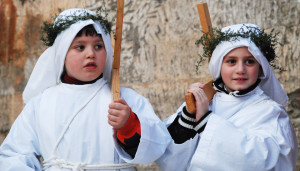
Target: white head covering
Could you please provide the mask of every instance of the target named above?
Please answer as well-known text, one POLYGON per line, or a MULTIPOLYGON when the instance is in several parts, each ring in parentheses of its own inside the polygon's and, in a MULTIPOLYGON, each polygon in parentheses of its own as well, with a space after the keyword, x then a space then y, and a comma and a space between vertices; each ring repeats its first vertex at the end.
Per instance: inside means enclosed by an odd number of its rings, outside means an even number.
MULTIPOLYGON (((103 39, 106 50, 106 64, 103 73, 104 79, 110 82, 111 80, 111 74, 112 64, 113 58, 112 47, 109 34, 105 32, 100 23, 92 20, 93 19, 87 19, 89 20, 79 21, 71 25, 70 27, 58 34, 53 45, 47 49, 43 53, 38 60, 33 70, 26 86, 23 92, 23 99, 25 104, 33 97, 44 91, 44 90, 48 88, 56 85, 61 82, 60 78, 63 71, 64 65, 65 57, 72 42, 75 37, 79 31, 83 28, 88 25, 93 25, 97 33, 102 35, 102 39, 103 39)), ((54 24, 61 24, 57 22, 59 18, 66 18, 71 15, 81 16, 86 14, 95 15, 97 14, 89 10, 75 8, 77 9, 69 9, 61 13, 56 19, 54 24)), ((73 19, 69 17, 68 19, 73 19)))
MULTIPOLYGON (((214 80, 218 79, 220 76, 221 67, 224 56, 232 50, 239 47, 248 47, 249 52, 251 53, 261 66, 264 74, 260 77, 261 81, 259 85, 264 92, 271 98, 278 103, 284 106, 288 103, 288 98, 272 70, 266 58, 260 50, 250 38, 241 38, 241 37, 236 40, 232 41, 226 41, 222 42, 217 46, 213 52, 209 65, 209 70, 214 80)), ((232 25, 224 28, 220 31, 225 32, 229 30, 232 32, 236 32, 242 28, 246 31, 254 27, 260 29, 258 26, 251 24, 239 24, 235 25, 232 25)))

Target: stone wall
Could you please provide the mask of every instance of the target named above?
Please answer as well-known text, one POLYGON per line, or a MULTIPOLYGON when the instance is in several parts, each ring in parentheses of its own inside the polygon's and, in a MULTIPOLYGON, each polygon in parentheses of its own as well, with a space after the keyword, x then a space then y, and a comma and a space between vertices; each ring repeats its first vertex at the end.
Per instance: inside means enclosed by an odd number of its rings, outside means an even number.
MULTIPOLYGON (((153 105, 158 116, 163 119, 171 115, 182 102, 188 85, 196 81, 205 81, 210 79, 206 63, 201 67, 199 75, 195 71, 195 66, 200 50, 194 43, 201 35, 201 27, 196 7, 199 1, 191 0, 146 0, 140 1, 126 0, 125 5, 125 14, 124 18, 120 78, 121 85, 132 88, 148 98, 153 105)), ((43 21, 48 20, 56 13, 58 8, 63 9, 78 7, 83 7, 94 10, 102 4, 102 0, 87 0, 83 1, 75 0, 54 0, 50 1, 34 0, 0 0, 0 117, 0 143, 2 142, 9 130, 11 125, 23 108, 22 93, 34 65, 39 56, 46 48, 39 39, 40 35, 39 31, 43 21)), ((278 62, 286 71, 282 72, 276 72, 277 77, 284 87, 290 98, 287 109, 300 142, 300 109, 299 105, 300 77, 299 69, 300 43, 300 0, 267 0, 263 1, 243 0, 239 1, 229 0, 209 0, 208 5, 213 26, 218 27, 239 23, 254 23, 269 31, 274 28, 280 35, 280 42, 284 45, 277 48, 276 52, 280 58, 278 62)), ((115 17, 116 0, 105 1, 111 18, 115 17)), ((159 170, 154 164, 150 166, 138 166, 138 170, 159 170)), ((300 168, 300 161, 297 166, 300 168)))

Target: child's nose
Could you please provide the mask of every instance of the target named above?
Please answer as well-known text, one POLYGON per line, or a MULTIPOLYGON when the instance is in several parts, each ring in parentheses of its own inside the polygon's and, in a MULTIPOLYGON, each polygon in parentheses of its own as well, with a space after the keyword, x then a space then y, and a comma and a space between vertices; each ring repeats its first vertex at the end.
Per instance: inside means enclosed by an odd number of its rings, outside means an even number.
POLYGON ((95 52, 93 48, 86 48, 86 58, 95 58, 95 52))
POLYGON ((243 63, 239 63, 237 66, 237 73, 241 74, 245 73, 245 65, 243 63))

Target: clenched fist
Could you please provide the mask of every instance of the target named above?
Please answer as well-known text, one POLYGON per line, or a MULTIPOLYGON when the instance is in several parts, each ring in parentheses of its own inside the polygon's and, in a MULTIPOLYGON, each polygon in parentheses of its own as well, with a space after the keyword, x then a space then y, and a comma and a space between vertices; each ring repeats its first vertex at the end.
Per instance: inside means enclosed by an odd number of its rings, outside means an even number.
POLYGON ((203 90, 204 86, 204 84, 200 83, 195 83, 191 85, 187 91, 192 93, 194 95, 196 102, 196 120, 199 121, 203 115, 207 112, 208 112, 209 107, 209 103, 210 103, 206 95, 203 90))
POLYGON ((108 116, 108 122, 113 128, 118 129, 122 128, 128 120, 129 116, 130 116, 131 110, 130 108, 124 99, 120 98, 120 99, 113 100, 115 101, 109 105, 108 116))

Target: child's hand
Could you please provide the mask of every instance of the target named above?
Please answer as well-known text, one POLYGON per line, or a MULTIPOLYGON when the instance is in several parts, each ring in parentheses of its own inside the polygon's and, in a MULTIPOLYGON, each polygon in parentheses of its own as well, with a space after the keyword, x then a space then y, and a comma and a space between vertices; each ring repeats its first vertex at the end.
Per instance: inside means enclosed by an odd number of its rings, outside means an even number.
POLYGON ((124 99, 120 98, 121 99, 114 100, 114 102, 109 105, 108 116, 108 122, 113 128, 118 129, 122 128, 124 126, 128 119, 130 115, 130 108, 124 99))
POLYGON ((194 83, 189 87, 188 92, 190 92, 194 95, 196 102, 196 120, 199 121, 204 114, 208 112, 209 107, 209 103, 210 103, 206 95, 203 90, 204 86, 204 84, 200 83, 194 83))
POLYGON ((203 89, 205 84, 198 82, 199 83, 195 83, 191 84, 187 91, 190 92, 192 92, 190 90, 195 88, 199 88, 203 89))

